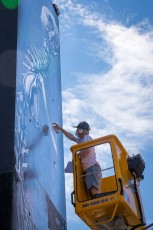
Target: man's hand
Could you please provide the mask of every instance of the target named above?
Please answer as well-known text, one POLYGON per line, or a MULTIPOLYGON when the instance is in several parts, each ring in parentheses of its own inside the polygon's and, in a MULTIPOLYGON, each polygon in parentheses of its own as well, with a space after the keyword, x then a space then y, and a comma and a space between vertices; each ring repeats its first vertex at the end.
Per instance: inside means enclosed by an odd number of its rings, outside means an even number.
POLYGON ((60 133, 61 128, 58 124, 54 123, 53 122, 52 126, 58 135, 59 131, 60 133))

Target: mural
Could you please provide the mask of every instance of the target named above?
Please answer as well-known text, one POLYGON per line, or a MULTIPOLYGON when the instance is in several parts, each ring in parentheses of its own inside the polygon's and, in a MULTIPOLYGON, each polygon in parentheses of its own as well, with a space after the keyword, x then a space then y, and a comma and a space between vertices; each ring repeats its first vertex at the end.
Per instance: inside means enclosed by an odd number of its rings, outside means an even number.
POLYGON ((23 80, 23 90, 18 92, 17 93, 17 111, 16 115, 17 115, 16 119, 17 123, 16 128, 16 146, 15 144, 16 150, 16 169, 19 179, 22 180, 24 171, 28 164, 24 161, 25 155, 28 155, 29 149, 35 144, 36 140, 30 146, 26 146, 26 140, 25 136, 26 130, 26 125, 27 109, 30 114, 32 121, 36 128, 40 128, 39 116, 40 112, 40 96, 43 97, 43 101, 44 105, 45 113, 47 120, 48 126, 44 126, 50 131, 51 138, 55 152, 57 152, 54 138, 52 132, 48 127, 51 127, 49 115, 47 105, 45 87, 44 82, 44 78, 47 77, 47 74, 50 63, 50 58, 52 54, 56 56, 59 52, 59 34, 57 26, 54 18, 52 14, 47 7, 43 6, 42 8, 41 17, 42 24, 47 33, 46 37, 43 41, 43 45, 41 48, 37 48, 34 44, 27 50, 27 54, 25 56, 25 62, 22 64, 27 67, 28 72, 24 75, 23 80))
POLYGON ((14 229, 26 230, 37 229, 43 230, 66 229, 65 197, 64 182, 64 165, 62 139, 57 135, 52 127, 52 122, 62 122, 60 72, 60 55, 59 51, 60 47, 59 37, 58 22, 57 16, 52 6, 51 1, 43 0, 37 2, 28 1, 20 1, 19 9, 18 32, 17 70, 16 114, 15 127, 15 155, 16 161, 15 168, 18 181, 14 183, 17 192, 14 196, 14 207, 16 215, 14 217, 14 229))

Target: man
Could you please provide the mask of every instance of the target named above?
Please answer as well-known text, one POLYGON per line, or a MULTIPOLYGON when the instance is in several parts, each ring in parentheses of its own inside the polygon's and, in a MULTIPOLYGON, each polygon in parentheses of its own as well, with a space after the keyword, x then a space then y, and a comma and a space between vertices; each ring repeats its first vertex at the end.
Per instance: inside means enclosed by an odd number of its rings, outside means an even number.
MULTIPOLYGON (((80 158, 82 165, 83 170, 85 174, 85 181, 87 189, 88 192, 91 198, 92 198, 96 197, 94 196, 101 193, 100 189, 101 179, 102 178, 101 169, 99 164, 96 159, 95 147, 90 147, 90 148, 81 150, 79 151, 78 155, 80 158)), ((92 139, 89 135, 90 127, 88 123, 84 121, 81 121, 76 127, 75 125, 76 131, 75 136, 70 133, 54 122, 53 126, 58 134, 58 130, 61 130, 65 136, 69 139, 78 143, 86 142, 92 140, 92 139)))

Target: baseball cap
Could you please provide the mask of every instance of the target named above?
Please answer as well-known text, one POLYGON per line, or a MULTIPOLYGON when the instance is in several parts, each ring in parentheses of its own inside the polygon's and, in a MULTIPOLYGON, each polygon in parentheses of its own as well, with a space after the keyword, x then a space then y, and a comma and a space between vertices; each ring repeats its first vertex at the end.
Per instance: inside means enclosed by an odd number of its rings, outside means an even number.
POLYGON ((75 128, 81 129, 89 131, 90 129, 90 127, 88 123, 84 121, 80 122, 77 126, 72 126, 75 128))

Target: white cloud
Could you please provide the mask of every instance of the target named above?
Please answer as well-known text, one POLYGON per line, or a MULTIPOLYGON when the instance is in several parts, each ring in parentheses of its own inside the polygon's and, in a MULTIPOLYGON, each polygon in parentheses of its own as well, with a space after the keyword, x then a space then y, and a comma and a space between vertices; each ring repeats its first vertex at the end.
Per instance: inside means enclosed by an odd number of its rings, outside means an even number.
MULTIPOLYGON (((88 8, 80 4, 74 4, 71 0, 67 1, 61 0, 59 5, 64 12, 61 21, 61 26, 65 33, 71 33, 72 40, 75 33, 74 25, 86 28, 92 31, 90 36, 95 36, 94 42, 89 39, 90 49, 93 48, 93 52, 89 51, 90 55, 93 54, 93 62, 96 55, 100 62, 105 62, 110 65, 109 69, 98 73, 80 73, 78 70, 78 84, 72 86, 63 91, 63 119, 64 127, 73 133, 72 125, 76 124, 81 121, 85 120, 90 123, 92 130, 92 137, 98 137, 112 133, 116 134, 127 148, 136 149, 144 149, 153 137, 152 126, 153 128, 153 44, 152 27, 146 19, 138 25, 127 27, 120 23, 113 21, 108 21, 104 16, 90 10, 90 5, 88 8), (98 44, 95 43, 98 38, 98 44)), ((69 194, 72 186, 68 179, 66 183, 67 194, 69 194)), ((70 146, 70 142, 65 141, 66 146, 70 146)), ((70 152, 65 155, 68 160, 70 152)), ((88 40, 81 35, 81 39, 88 40)))
MULTIPOLYGON (((99 58, 111 64, 111 68, 105 73, 92 74, 92 73, 82 77, 78 83, 70 89, 66 89, 63 93, 63 101, 64 123, 70 126, 71 122, 77 122, 80 120, 87 120, 91 122, 91 126, 95 127, 98 123, 95 118, 98 117, 103 124, 105 123, 104 129, 115 132, 120 135, 123 133, 137 135, 141 137, 147 133, 151 134, 152 132, 151 128, 153 123, 152 111, 153 109, 152 102, 153 92, 152 88, 153 68, 152 62, 153 58, 153 46, 152 33, 140 29, 141 25, 128 28, 123 25, 116 22, 106 21, 106 18, 94 12, 80 4, 75 4, 71 1, 60 1, 65 5, 67 13, 71 15, 71 24, 76 15, 79 23, 81 22, 86 27, 91 28, 97 31, 98 37, 102 37, 102 42, 105 41, 105 50, 102 46, 102 44, 97 45, 95 52, 99 54, 99 58)), ((92 34, 96 37, 96 32, 92 34)), ((96 129, 94 133, 98 132, 96 129)))

